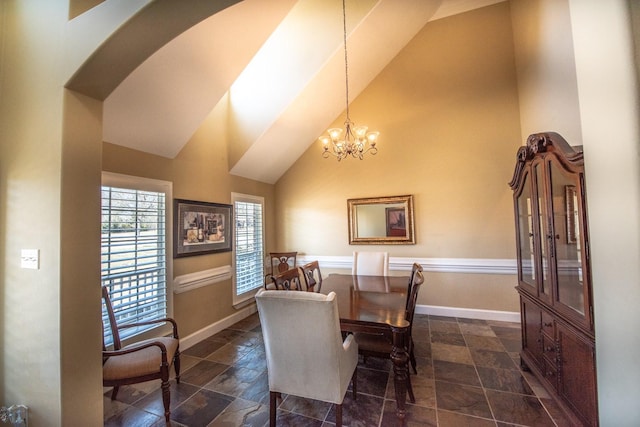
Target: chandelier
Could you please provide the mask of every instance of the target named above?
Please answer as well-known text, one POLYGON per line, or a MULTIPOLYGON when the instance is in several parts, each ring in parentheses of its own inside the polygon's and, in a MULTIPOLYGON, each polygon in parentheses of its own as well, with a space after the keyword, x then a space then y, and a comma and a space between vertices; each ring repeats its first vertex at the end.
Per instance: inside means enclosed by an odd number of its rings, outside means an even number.
POLYGON ((343 0, 343 25, 345 76, 346 98, 346 119, 344 123, 344 130, 340 128, 332 128, 327 130, 328 135, 324 135, 319 138, 323 145, 323 157, 326 158, 333 155, 339 161, 349 156, 363 160, 363 155, 369 152, 374 156, 377 152, 376 143, 379 135, 379 131, 368 131, 368 126, 357 126, 351 121, 349 113, 349 97, 348 72, 346 18, 346 9, 345 0, 343 0))

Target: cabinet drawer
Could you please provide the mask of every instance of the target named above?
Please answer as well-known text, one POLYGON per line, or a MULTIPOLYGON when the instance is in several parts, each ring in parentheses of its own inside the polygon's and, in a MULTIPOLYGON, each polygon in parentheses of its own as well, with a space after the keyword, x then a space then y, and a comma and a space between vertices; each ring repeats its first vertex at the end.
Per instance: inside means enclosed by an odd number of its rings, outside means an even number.
POLYGON ((543 311, 542 310, 541 322, 542 320, 541 328, 544 333, 551 337, 555 337, 555 332, 554 327, 555 323, 553 317, 550 316, 547 312, 543 311))
POLYGON ((557 371, 554 364, 545 359, 543 366, 543 372, 544 378, 547 382, 551 384, 554 389, 557 389, 558 385, 557 378, 557 371))
POLYGON ((557 349, 556 345, 555 340, 545 334, 542 334, 542 348, 543 356, 551 362, 555 364, 557 357, 557 349))

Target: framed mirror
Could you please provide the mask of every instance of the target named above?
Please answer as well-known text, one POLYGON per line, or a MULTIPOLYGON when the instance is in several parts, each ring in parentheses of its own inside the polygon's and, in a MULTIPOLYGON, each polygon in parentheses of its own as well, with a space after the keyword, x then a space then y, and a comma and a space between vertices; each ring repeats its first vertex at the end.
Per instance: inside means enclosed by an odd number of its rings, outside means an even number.
POLYGON ((351 199, 347 199, 349 222, 349 244, 356 245, 379 244, 415 244, 413 199, 412 195, 351 199))

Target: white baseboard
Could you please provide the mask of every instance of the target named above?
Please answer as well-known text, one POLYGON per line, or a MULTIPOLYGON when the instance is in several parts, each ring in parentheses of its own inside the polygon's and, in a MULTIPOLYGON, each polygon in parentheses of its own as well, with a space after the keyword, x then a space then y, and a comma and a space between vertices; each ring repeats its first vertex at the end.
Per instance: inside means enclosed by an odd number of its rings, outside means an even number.
POLYGON ((257 307, 255 303, 253 303, 241 309, 240 309, 235 313, 229 316, 203 328, 185 337, 180 339, 180 347, 181 351, 185 350, 205 339, 223 330, 244 319, 257 311, 257 307))
POLYGON ((425 314, 452 317, 457 317, 473 319, 512 322, 521 323, 520 312, 512 312, 491 310, 475 309, 424 305, 417 305, 415 313, 420 314, 425 314))

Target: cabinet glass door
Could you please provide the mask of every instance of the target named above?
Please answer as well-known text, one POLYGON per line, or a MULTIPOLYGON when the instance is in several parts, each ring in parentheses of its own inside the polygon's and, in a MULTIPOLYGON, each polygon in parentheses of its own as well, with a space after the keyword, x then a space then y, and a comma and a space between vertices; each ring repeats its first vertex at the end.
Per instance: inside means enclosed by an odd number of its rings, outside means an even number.
POLYGON ((552 239, 555 247, 557 286, 556 301, 576 312, 584 316, 585 310, 582 256, 581 215, 581 199, 578 193, 579 186, 578 175, 568 173, 554 160, 548 162, 552 196, 554 235, 552 239))
POLYGON ((538 161, 534 166, 537 195, 538 217, 538 222, 540 229, 540 243, 541 275, 540 293, 550 298, 551 284, 551 280, 549 256, 549 236, 550 236, 547 212, 547 206, 545 202, 544 173, 543 163, 538 161))
POLYGON ((536 287, 536 273, 534 247, 533 209, 531 191, 531 183, 529 177, 530 173, 526 173, 523 180, 522 186, 522 190, 517 198, 517 209, 519 254, 521 262, 520 265, 520 277, 521 283, 527 284, 534 288, 536 287))

